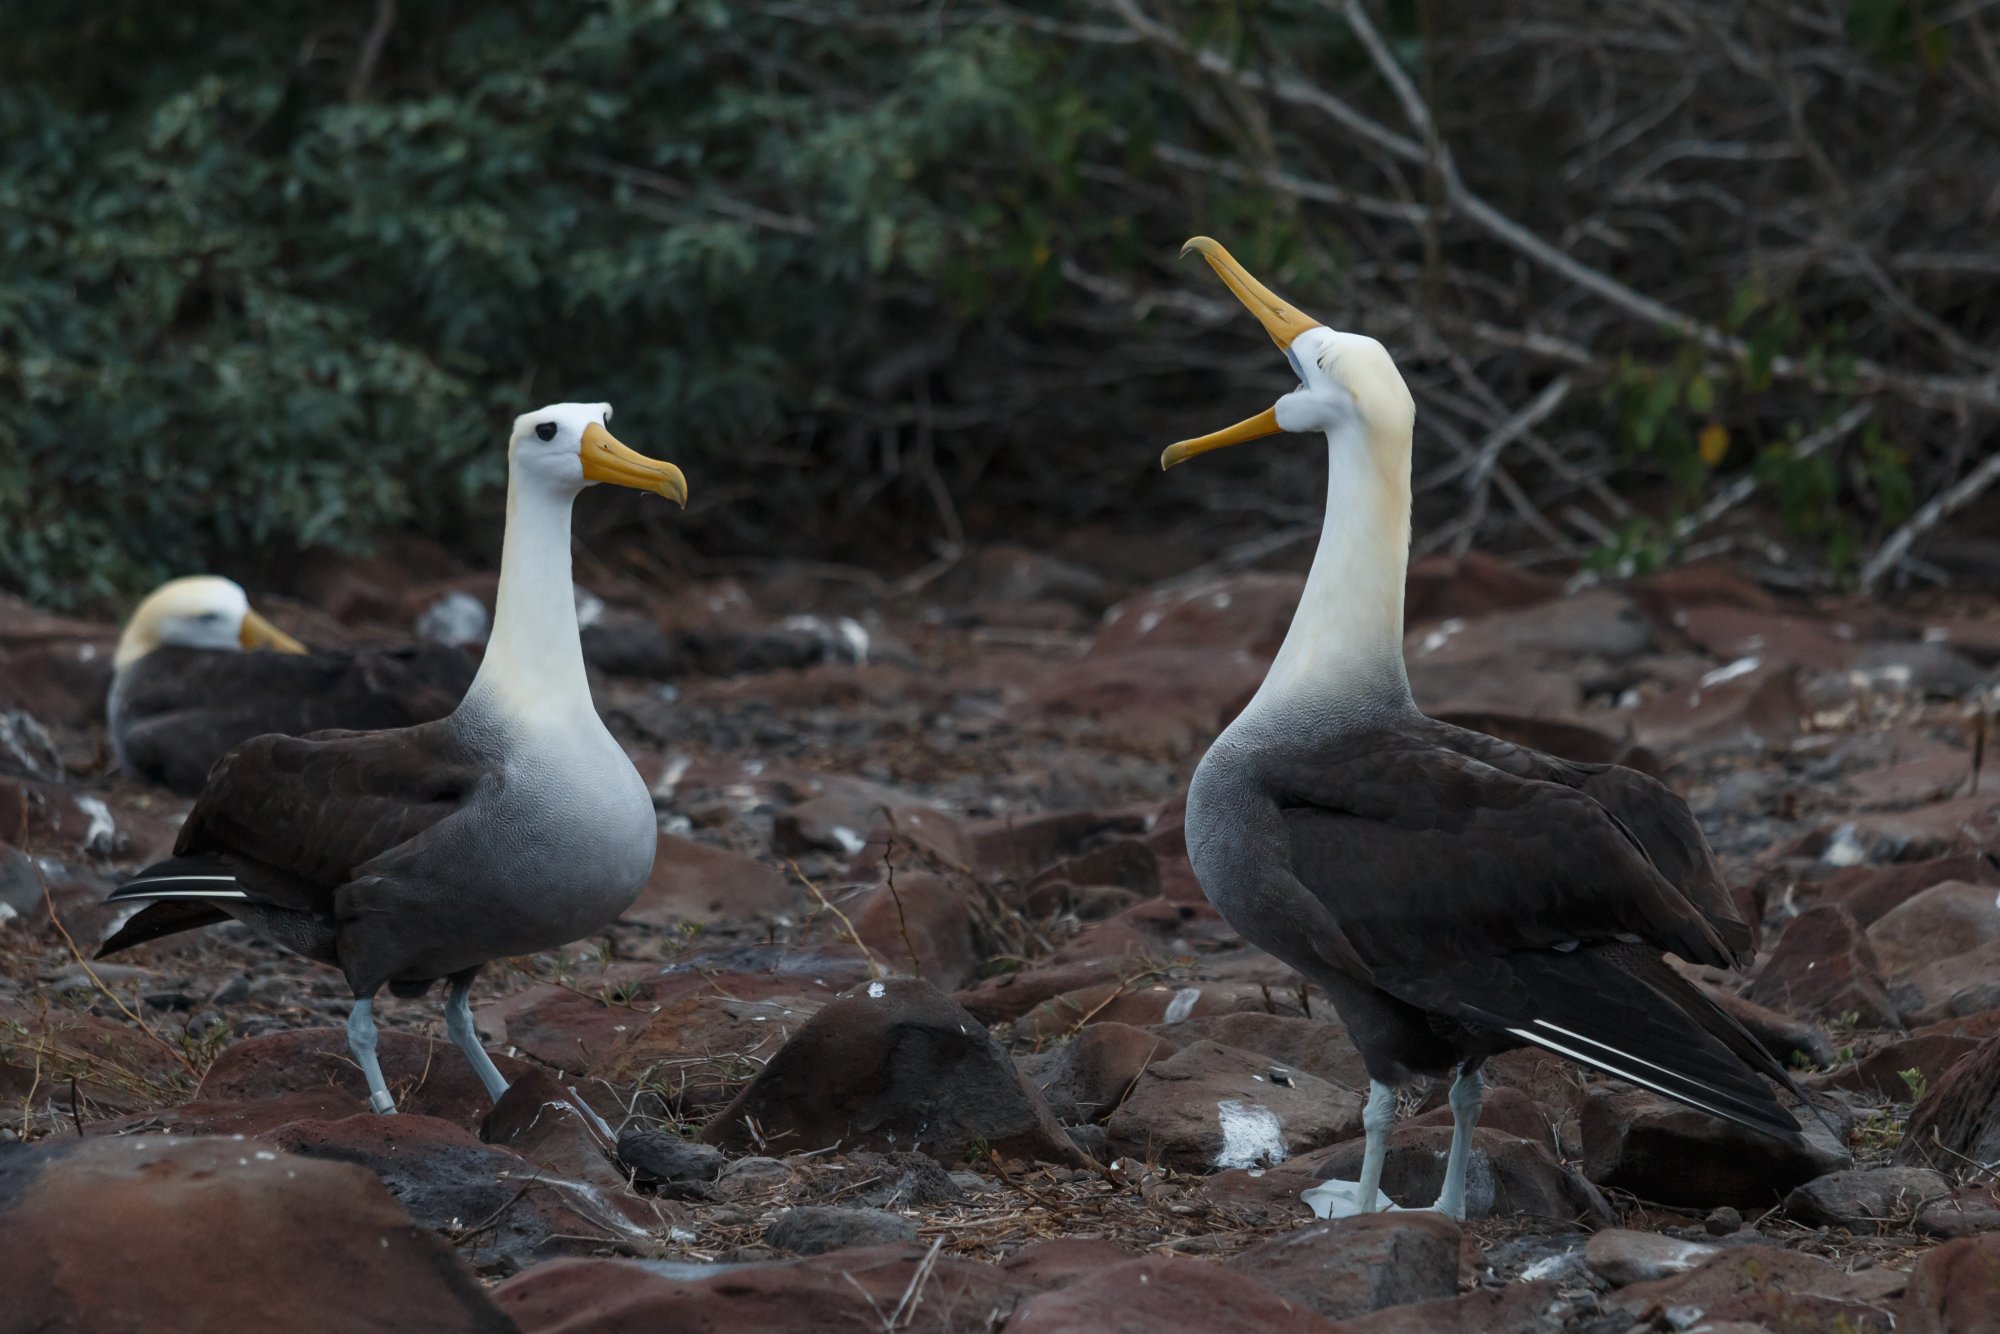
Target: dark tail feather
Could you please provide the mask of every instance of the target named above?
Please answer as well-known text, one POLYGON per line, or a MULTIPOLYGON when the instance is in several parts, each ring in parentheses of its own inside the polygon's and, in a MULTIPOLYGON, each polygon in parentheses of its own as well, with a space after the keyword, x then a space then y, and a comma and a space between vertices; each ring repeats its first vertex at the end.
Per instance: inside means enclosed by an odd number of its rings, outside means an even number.
POLYGON ((229 918, 224 904, 241 901, 247 897, 228 864, 216 857, 174 857, 147 867, 108 896, 107 903, 145 903, 97 952, 97 958, 164 936, 209 925, 229 918))
POLYGON ((139 900, 241 900, 247 897, 228 863, 217 857, 173 857, 149 866, 121 885, 108 898, 108 902, 139 900))
POLYGON ((166 936, 228 920, 229 914, 208 903, 181 899, 167 899, 150 903, 124 923, 118 931, 101 945, 96 954, 97 959, 166 936))
POLYGON ((1522 951, 1503 959, 1512 984, 1500 990, 1470 989, 1450 977, 1438 980, 1451 989, 1463 1018, 1497 1029, 1611 1075, 1792 1144, 1799 1144, 1799 1127, 1758 1071, 1795 1090, 1781 1065, 1750 1036, 1653 955, 1611 946, 1558 951, 1522 951))

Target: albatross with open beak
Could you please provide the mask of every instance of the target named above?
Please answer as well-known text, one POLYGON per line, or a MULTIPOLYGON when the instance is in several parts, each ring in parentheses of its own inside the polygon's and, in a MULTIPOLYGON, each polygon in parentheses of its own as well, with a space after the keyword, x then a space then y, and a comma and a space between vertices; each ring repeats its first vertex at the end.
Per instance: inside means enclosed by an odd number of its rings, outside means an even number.
POLYGON ((1785 1141, 1796 1141, 1799 1127, 1760 1075, 1803 1097, 1773 1056, 1665 961, 1663 953, 1722 968, 1749 962, 1755 935, 1733 906, 1699 826, 1681 800, 1654 780, 1618 766, 1573 763, 1427 718, 1413 702, 1402 655, 1404 589, 1411 520, 1412 397, 1386 350, 1370 337, 1328 329, 1271 293, 1212 239, 1190 241, 1286 354, 1300 385, 1256 418, 1165 450, 1163 469, 1212 450, 1283 432, 1324 435, 1331 470, 1323 534, 1291 627, 1257 694, 1201 760, 1187 796, 1186 831, 1191 861, 1210 901, 1239 932, 1326 990, 1370 1073, 1362 1174, 1342 1213, 1375 1210, 1396 1086, 1451 1071, 1454 1132, 1436 1210, 1464 1218, 1468 1157, 1482 1099, 1480 1067, 1491 1054, 1531 1044, 1785 1141))
POLYGON ((600 404, 557 404, 516 418, 510 442, 506 529, 494 626, 484 661, 462 704, 446 718, 405 729, 254 738, 219 761, 178 836, 174 858, 145 869, 110 898, 145 905, 104 945, 101 954, 232 916, 275 944, 342 969, 355 998, 346 1033, 377 1112, 395 1110, 377 1059, 373 998, 385 984, 398 996, 419 996, 438 980, 447 981, 446 1027, 497 1101, 507 1085, 475 1035, 468 997, 476 973, 490 960, 560 947, 602 929, 630 905, 650 874, 657 845, 656 817, 646 785, 598 717, 586 681, 571 580, 570 521, 573 498, 588 484, 607 482, 654 492, 685 504, 687 483, 677 467, 633 453, 609 434, 610 407, 600 404))

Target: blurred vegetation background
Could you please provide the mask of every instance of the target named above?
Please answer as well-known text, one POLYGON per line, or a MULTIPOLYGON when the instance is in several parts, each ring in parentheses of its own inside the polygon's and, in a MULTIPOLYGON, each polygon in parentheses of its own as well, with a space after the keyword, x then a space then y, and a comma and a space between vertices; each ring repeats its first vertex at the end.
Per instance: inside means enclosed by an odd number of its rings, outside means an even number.
POLYGON ((1540 562, 1628 570, 1727 548, 1801 584, 1886 586, 1955 572, 1940 538, 2000 475, 2000 14, 1980 0, 1649 0, 1645 2, 1392 0, 510 0, 292 0, 6 4, 0 93, 0 583, 48 605, 106 605, 159 578, 419 530, 491 556, 511 416, 558 398, 611 399, 627 442, 685 465, 696 501, 686 520, 621 500, 589 511, 675 561, 784 552, 901 569, 1090 520, 1154 527, 1171 520, 1236 560, 1258 559, 1317 525, 1318 451, 1271 443, 1159 478, 1158 448, 1248 415, 1290 386, 1281 360, 1180 241, 1207 232, 1325 322, 1378 335, 1400 359, 1419 399, 1419 550, 1488 545, 1540 562))

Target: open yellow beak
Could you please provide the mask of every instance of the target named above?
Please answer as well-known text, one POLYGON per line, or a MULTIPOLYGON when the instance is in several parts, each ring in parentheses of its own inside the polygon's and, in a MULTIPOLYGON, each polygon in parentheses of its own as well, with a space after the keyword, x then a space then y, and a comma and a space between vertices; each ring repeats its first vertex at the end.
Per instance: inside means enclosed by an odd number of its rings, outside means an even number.
POLYGON ((292 654, 304 654, 308 652, 307 647, 278 628, 253 610, 246 612, 239 633, 239 642, 245 650, 266 649, 292 654))
POLYGON ((583 430, 580 454, 584 478, 591 483, 604 482, 652 492, 673 500, 684 507, 687 500, 687 482, 680 469, 670 462, 651 459, 637 453, 620 442, 599 423, 591 422, 583 430))
MULTIPOLYGON (((1186 243, 1181 254, 1198 251, 1242 303, 1256 317, 1280 350, 1288 350, 1292 342, 1308 329, 1321 327, 1319 323, 1288 305, 1244 269, 1224 247, 1209 237, 1197 236, 1186 243)), ((1254 417, 1223 430, 1172 445, 1160 456, 1163 471, 1196 455, 1281 432, 1274 409, 1268 409, 1254 417)))

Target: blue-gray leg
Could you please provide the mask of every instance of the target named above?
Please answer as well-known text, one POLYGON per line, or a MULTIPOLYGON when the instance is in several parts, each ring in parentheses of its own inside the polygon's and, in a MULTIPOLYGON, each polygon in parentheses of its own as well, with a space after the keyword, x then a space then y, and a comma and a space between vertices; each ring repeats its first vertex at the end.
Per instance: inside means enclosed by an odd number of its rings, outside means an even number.
POLYGON ((372 1016, 372 998, 359 998, 354 1003, 347 1022, 347 1038, 352 1052, 363 1073, 369 1089, 369 1102, 372 1110, 381 1114, 395 1114, 395 1103, 386 1086, 377 1055, 377 1029, 372 1016))
POLYGON ((1380 1199, 1380 1183, 1386 1152, 1386 1137, 1396 1118, 1395 1092, 1391 1086, 1371 1079, 1369 1097, 1364 1107, 1363 1120, 1365 1135, 1363 1162, 1354 1198, 1357 1212, 1370 1213, 1377 1211, 1380 1199))
POLYGON ((1483 1080, 1476 1064, 1460 1068, 1448 1095, 1448 1101, 1453 1113, 1453 1129, 1442 1190, 1434 1207, 1436 1211, 1462 1222, 1466 1216, 1466 1178, 1472 1139, 1483 1101, 1483 1080))
POLYGON ((462 974, 450 980, 445 1009, 447 1028, 450 1038, 464 1053, 496 1104, 508 1089, 508 1083, 481 1044, 477 1035, 469 1003, 469 991, 474 979, 472 974, 462 974))

